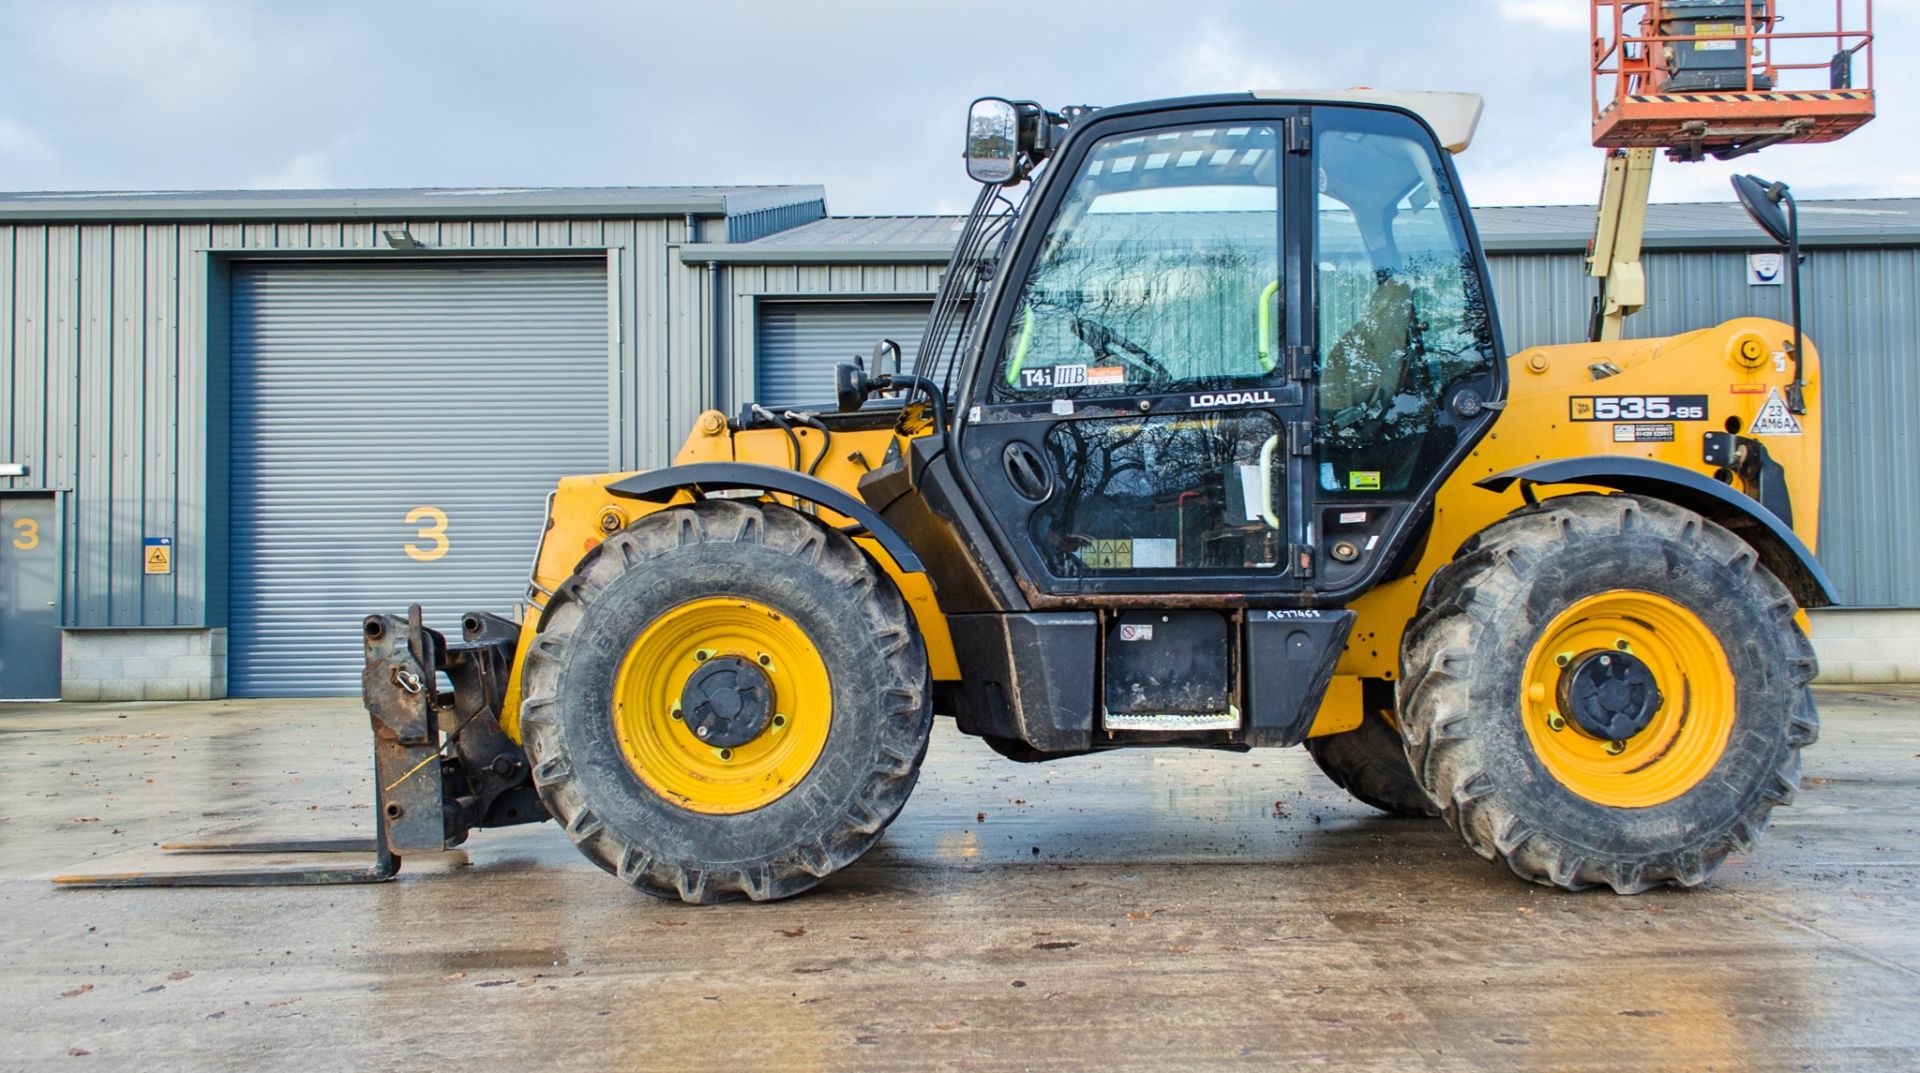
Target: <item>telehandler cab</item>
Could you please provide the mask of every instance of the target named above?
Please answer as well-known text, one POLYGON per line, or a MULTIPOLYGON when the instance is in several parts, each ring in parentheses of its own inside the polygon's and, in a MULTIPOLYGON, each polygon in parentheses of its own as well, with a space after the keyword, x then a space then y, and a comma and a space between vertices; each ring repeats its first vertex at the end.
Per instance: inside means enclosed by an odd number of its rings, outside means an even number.
MULTIPOLYGON (((873 365, 840 368, 835 412, 706 411, 670 469, 561 479, 551 501, 523 624, 474 613, 459 641, 393 615, 367 619, 365 696, 376 729, 381 827, 373 869, 303 873, 311 881, 386 879, 403 853, 458 844, 471 828, 554 818, 592 861, 645 893, 697 903, 794 896, 860 857, 898 814, 914 786, 936 712, 1014 761, 1048 761, 1122 747, 1305 747, 1329 777, 1364 802, 1396 815, 1442 815, 1474 851, 1532 881, 1570 889, 1697 885, 1755 840, 1798 785, 1800 750, 1816 738, 1815 661, 1799 612, 1835 599, 1814 552, 1820 473, 1820 363, 1789 324, 1747 318, 1673 337, 1505 350, 1492 305, 1490 276, 1452 160, 1469 145, 1482 105, 1469 95, 1347 91, 1232 94, 1053 112, 1029 102, 980 99, 967 120, 967 170, 981 185, 919 347, 877 346, 873 365)), ((249 872, 119 882, 274 882, 284 873, 249 872)), ((1785 189, 1748 184, 1754 209, 1774 223, 1785 189)))

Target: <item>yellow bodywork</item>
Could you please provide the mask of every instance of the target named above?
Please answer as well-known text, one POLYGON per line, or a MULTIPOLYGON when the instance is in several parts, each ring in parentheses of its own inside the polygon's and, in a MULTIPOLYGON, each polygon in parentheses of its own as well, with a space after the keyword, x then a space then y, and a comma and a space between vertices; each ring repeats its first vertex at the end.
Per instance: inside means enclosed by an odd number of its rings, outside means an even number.
MULTIPOLYGON (((1506 403, 1491 430, 1436 495, 1432 529, 1412 569, 1351 602, 1358 621, 1311 732, 1316 736, 1350 730, 1361 723, 1361 680, 1397 678, 1400 641, 1429 579, 1470 536, 1524 503, 1517 488, 1496 494, 1474 486, 1483 477, 1539 461, 1595 454, 1654 459, 1705 474, 1713 472, 1701 459, 1702 432, 1727 430, 1731 418, 1744 434, 1775 391, 1783 396, 1792 378, 1791 327, 1762 318, 1741 318, 1707 329, 1664 338, 1524 348, 1510 357, 1506 403), (1616 442, 1614 421, 1573 419, 1579 397, 1667 396, 1705 395, 1708 419, 1675 421, 1672 442, 1616 442)), ((536 590, 551 591, 571 575, 580 558, 611 533, 659 506, 607 494, 606 487, 629 472, 563 478, 557 488, 533 578, 536 590)), ((1795 511, 1795 531, 1810 549, 1816 547, 1820 463, 1819 364, 1810 342, 1804 357, 1806 413, 1796 416, 1802 433, 1763 438, 1770 455, 1783 466, 1795 511)), ((723 414, 711 410, 702 414, 674 462, 744 461, 783 467, 795 466, 787 436, 777 428, 732 432, 723 414)), ((908 601, 924 636, 934 678, 955 681, 960 675, 946 623, 926 575, 901 573, 871 537, 856 541, 888 571, 908 601)), ((894 433, 889 429, 837 433, 815 476, 852 492, 861 474, 884 458, 894 433)), ((519 666, 516 661, 502 723, 509 734, 518 738, 519 666)), ((820 448, 820 431, 799 426, 802 469, 820 448)), ((519 652, 525 653, 539 617, 528 615, 519 652)), ((851 520, 821 509, 822 520, 843 526, 851 520)), ((1559 485, 1544 494, 1562 494, 1578 487, 1559 485)))

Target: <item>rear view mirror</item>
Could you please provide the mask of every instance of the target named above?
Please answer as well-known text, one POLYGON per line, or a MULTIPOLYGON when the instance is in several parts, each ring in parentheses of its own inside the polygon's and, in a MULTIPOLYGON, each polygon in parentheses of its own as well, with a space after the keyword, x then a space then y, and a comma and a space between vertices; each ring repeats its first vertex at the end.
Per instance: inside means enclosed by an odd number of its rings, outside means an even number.
POLYGON ((981 98, 973 103, 969 111, 965 153, 968 175, 980 183, 1005 184, 1016 177, 1019 146, 1019 122, 1017 109, 1011 102, 997 98, 981 98))
POLYGON ((1733 177, 1732 184, 1739 200, 1752 220, 1783 247, 1793 243, 1793 229, 1781 204, 1788 190, 1784 183, 1772 183, 1753 175, 1738 175, 1733 177))
POLYGON ((901 360, 902 352, 900 344, 891 339, 883 338, 874 345, 872 352, 872 360, 869 367, 875 376, 886 376, 901 372, 901 360))

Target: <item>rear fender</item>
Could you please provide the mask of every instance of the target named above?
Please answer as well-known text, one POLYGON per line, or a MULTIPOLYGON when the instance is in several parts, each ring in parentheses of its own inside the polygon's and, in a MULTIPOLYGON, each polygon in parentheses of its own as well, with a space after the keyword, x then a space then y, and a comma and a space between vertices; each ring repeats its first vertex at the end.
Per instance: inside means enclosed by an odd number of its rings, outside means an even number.
POLYGON ((1478 486, 1501 493, 1514 484, 1575 484, 1593 486, 1659 499, 1687 508, 1727 528, 1753 547, 1763 565, 1784 583, 1803 609, 1830 606, 1839 602, 1833 583, 1811 550, 1797 534, 1770 511, 1736 489, 1686 468, 1650 459, 1607 455, 1591 455, 1539 462, 1510 469, 1475 481, 1478 486))

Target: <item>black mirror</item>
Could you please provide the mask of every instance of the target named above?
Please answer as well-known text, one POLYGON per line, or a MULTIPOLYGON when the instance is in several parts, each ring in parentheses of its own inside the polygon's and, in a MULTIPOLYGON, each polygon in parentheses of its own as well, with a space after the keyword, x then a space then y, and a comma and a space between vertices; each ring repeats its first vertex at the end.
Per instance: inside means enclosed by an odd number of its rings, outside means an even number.
POLYGON ((1793 245, 1793 229, 1782 204, 1789 188, 1783 183, 1770 182, 1753 175, 1735 175, 1731 182, 1741 204, 1752 220, 1782 246, 1793 245))
POLYGON ((871 368, 875 376, 884 376, 900 372, 902 352, 901 345, 892 339, 883 338, 873 346, 871 368))
POLYGON ((965 151, 968 175, 980 183, 1006 184, 1016 177, 1019 148, 1019 120, 1017 106, 1000 98, 981 98, 970 106, 965 151))
POLYGON ((839 412, 846 413, 859 410, 870 392, 868 375, 860 360, 856 358, 853 362, 836 363, 834 373, 837 408, 839 412))

